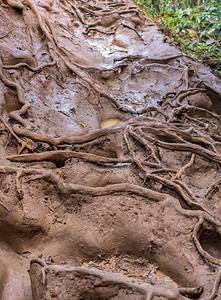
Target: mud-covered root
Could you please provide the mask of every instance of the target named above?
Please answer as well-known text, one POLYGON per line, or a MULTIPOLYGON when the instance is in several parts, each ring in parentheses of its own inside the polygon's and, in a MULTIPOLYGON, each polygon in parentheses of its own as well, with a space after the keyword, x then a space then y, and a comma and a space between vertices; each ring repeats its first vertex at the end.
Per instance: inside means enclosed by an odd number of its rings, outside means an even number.
MULTIPOLYGON (((178 108, 174 108, 174 109, 171 114, 169 122, 173 123, 176 119, 180 119, 182 115, 186 115, 190 116, 195 115, 195 116, 199 115, 203 115, 205 119, 206 118, 208 119, 212 118, 216 120, 221 124, 221 117, 215 113, 211 112, 204 108, 194 106, 190 105, 182 105, 178 108)), ((205 126, 208 124, 204 124, 205 126)), ((203 123, 203 121, 200 122, 203 123)), ((208 123, 208 120, 207 121, 208 123)))
POLYGON ((173 178, 173 180, 178 179, 184 174, 186 170, 193 166, 195 158, 195 154, 192 154, 191 157, 190 161, 177 172, 177 173, 173 178))
POLYGON ((46 273, 47 265, 45 261, 43 259, 39 258, 34 258, 36 259, 32 259, 30 263, 30 266, 35 263, 40 265, 42 268, 41 272, 42 280, 42 284, 45 285, 46 283, 46 273))
POLYGON ((203 249, 199 241, 199 235, 201 227, 202 227, 205 220, 203 216, 202 215, 199 219, 199 220, 195 226, 193 232, 193 240, 196 247, 199 253, 203 258, 209 262, 219 266, 221 266, 221 259, 216 258, 212 256, 207 252, 203 249))
POLYGON ((29 64, 25 63, 19 63, 15 65, 3 65, 3 68, 6 69, 18 69, 24 67, 33 72, 36 72, 37 73, 48 67, 54 66, 56 64, 56 60, 53 58, 52 62, 42 64, 42 65, 35 67, 31 67, 29 64))
POLYGON ((207 197, 211 195, 217 190, 220 192, 220 188, 221 180, 219 180, 215 182, 207 189, 206 195, 205 193, 205 197, 207 197))
POLYGON ((173 292, 169 293, 157 291, 152 291, 148 293, 146 299, 144 300, 154 300, 156 296, 157 297, 163 297, 169 300, 175 300, 179 299, 179 293, 173 292))
POLYGON ((221 281, 221 269, 219 266, 219 270, 218 270, 216 278, 214 284, 213 289, 211 293, 207 298, 203 298, 202 300, 212 300, 216 299, 218 300, 217 296, 218 294, 219 289, 221 281))
POLYGON ((200 287, 190 288, 178 288, 179 293, 184 296, 189 297, 198 297, 202 294, 203 290, 204 290, 202 286, 198 286, 200 287))
POLYGON ((58 174, 54 174, 52 170, 48 170, 44 172, 40 172, 40 174, 34 177, 31 177, 28 181, 32 181, 42 179, 55 185, 61 194, 65 196, 73 194, 80 194, 92 196, 94 197, 106 195, 111 195, 115 193, 125 193, 134 194, 147 199, 151 201, 159 202, 170 198, 170 196, 166 194, 160 193, 147 188, 141 187, 141 186, 128 183, 111 184, 103 187, 93 187, 76 184, 69 183, 65 183, 58 174))
POLYGON ((23 6, 22 1, 18 0, 6 0, 7 4, 13 8, 17 10, 22 11, 24 8, 24 4, 23 6))
POLYGON ((28 122, 21 117, 21 115, 23 115, 26 113, 30 106, 30 104, 26 99, 25 101, 23 90, 21 86, 19 84, 12 81, 6 78, 3 73, 3 66, 1 56, 0 59, 0 79, 5 85, 10 87, 16 90, 18 99, 20 104, 21 104, 21 108, 18 110, 13 111, 9 113, 10 118, 14 119, 15 120, 19 123, 25 127, 28 127, 28 122))
POLYGON ((81 152, 70 151, 64 150, 65 151, 59 150, 55 151, 51 151, 38 153, 19 155, 15 155, 7 157, 8 160, 16 162, 35 162, 48 161, 53 163, 58 167, 64 166, 65 161, 69 159, 69 158, 84 159, 88 161, 100 163, 112 164, 123 163, 130 163, 134 162, 130 159, 121 159, 113 158, 98 156, 93 154, 81 152))
POLYGON ((19 200, 20 202, 23 198, 23 191, 22 186, 21 177, 25 175, 25 172, 22 170, 18 170, 16 173, 16 187, 19 200))
POLYGON ((218 293, 219 288, 221 281, 221 269, 220 267, 214 284, 214 285, 212 293, 209 297, 208 300, 214 300, 216 297, 218 293))
POLYGON ((26 147, 29 151, 33 152, 36 147, 36 146, 32 145, 35 143, 30 143, 30 142, 26 137, 26 141, 25 141, 18 136, 11 127, 3 118, 3 117, 0 116, 0 120, 4 125, 5 127, 17 141, 20 145, 21 145, 19 150, 18 153, 19 154, 21 154, 26 147))
MULTIPOLYGON (((52 151, 37 153, 23 154, 19 155, 15 155, 7 157, 8 160, 15 162, 35 162, 48 161, 54 163, 57 167, 61 167, 64 166, 66 160, 71 159, 69 158, 82 159, 92 162, 107 164, 129 163, 134 163, 134 160, 129 158, 115 158, 109 157, 99 156, 89 153, 72 151, 64 150, 54 150, 56 151, 52 151)), ((149 163, 145 161, 140 161, 145 165, 149 165, 149 163)))
POLYGON ((100 296, 99 299, 112 299, 121 300, 123 295, 127 295, 128 299, 148 300, 152 300, 159 297, 169 300, 177 300, 183 298, 177 289, 169 286, 159 287, 161 286, 154 286, 143 281, 137 281, 136 279, 132 279, 124 275, 103 271, 93 268, 74 267, 69 265, 54 265, 46 264, 42 259, 35 259, 31 261, 29 274, 31 279, 34 300, 40 300, 45 294, 49 295, 54 290, 54 295, 59 292, 61 286, 66 292, 61 291, 65 300, 70 298, 70 294, 75 295, 75 299, 80 299, 84 295, 87 297, 94 298, 100 296), (79 284, 83 279, 84 285, 79 284), (66 280, 62 281, 65 276, 66 280))

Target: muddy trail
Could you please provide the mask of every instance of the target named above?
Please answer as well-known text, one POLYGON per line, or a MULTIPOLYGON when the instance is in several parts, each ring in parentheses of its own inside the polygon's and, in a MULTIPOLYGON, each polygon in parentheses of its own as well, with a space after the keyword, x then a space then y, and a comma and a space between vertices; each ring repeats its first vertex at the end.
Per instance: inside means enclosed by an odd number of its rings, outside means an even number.
POLYGON ((221 81, 211 73, 209 68, 193 60, 171 44, 168 37, 130 1, 54 0, 0 0, 0 207, 0 300, 78 300, 112 300, 201 299, 206 300, 221 299, 221 268, 221 204, 220 199, 221 171, 221 81))

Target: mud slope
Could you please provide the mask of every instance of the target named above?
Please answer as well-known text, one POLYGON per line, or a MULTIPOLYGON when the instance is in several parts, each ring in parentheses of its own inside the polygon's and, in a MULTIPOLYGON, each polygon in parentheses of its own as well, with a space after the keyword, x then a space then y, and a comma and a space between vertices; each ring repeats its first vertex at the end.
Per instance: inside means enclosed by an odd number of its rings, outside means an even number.
POLYGON ((0 300, 93 299, 133 299, 202 299, 206 300, 221 299, 221 290, 219 286, 221 279, 221 205, 220 196, 221 174, 221 81, 212 74, 208 68, 193 60, 171 45, 160 29, 130 1, 54 0, 2 0, 0 4, 0 207, 0 300))

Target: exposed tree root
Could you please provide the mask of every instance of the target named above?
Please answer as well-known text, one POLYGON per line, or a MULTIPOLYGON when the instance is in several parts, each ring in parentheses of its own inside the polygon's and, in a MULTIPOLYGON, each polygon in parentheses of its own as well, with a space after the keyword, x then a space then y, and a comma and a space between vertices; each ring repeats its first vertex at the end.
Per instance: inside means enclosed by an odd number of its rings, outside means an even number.
POLYGON ((188 163, 180 169, 174 177, 173 180, 178 179, 184 174, 186 170, 192 166, 193 166, 195 157, 195 154, 192 154, 189 163, 188 163))
POLYGON ((218 272, 217 275, 214 285, 213 290, 211 294, 207 299, 202 299, 205 300, 213 300, 217 297, 219 288, 221 281, 221 267, 220 267, 218 272))
MULTIPOLYGON (((63 166, 65 161, 70 158, 74 158, 87 160, 93 162, 110 164, 127 163, 134 163, 133 159, 129 158, 121 158, 123 159, 117 158, 103 157, 88 153, 79 152, 64 150, 65 151, 58 150, 57 151, 53 151, 37 153, 30 154, 16 155, 11 156, 7 157, 8 160, 16 162, 33 162, 48 161, 53 163, 58 167, 59 167, 63 166)), ((150 162, 143 161, 142 163, 145 165, 149 166, 158 167, 156 166, 158 165, 149 163, 150 162)))
POLYGON ((101 129, 83 136, 82 135, 71 137, 62 136, 57 138, 52 138, 54 137, 38 134, 33 132, 18 125, 14 125, 13 128, 14 132, 19 135, 23 136, 28 137, 35 141, 48 143, 48 144, 52 146, 56 146, 64 144, 79 144, 88 142, 103 136, 107 136, 108 134, 115 133, 121 129, 117 128, 109 128, 101 129))
POLYGON ((6 0, 7 4, 12 7, 18 10, 23 10, 24 9, 24 5, 19 1, 19 2, 11 0, 6 0))
POLYGON ((31 266, 32 264, 36 263, 42 266, 41 274, 42 276, 42 284, 45 285, 46 283, 46 275, 47 265, 44 260, 43 260, 39 258, 35 258, 37 259, 32 259, 30 263, 31 266))
POLYGON ((215 191, 213 190, 219 189, 220 183, 221 185, 221 180, 219 180, 217 181, 210 186, 207 191, 205 195, 205 196, 209 196, 208 195, 213 193, 215 191))
MULTIPOLYGON (((176 135, 171 134, 166 131, 162 128, 158 130, 150 127, 149 125, 148 127, 144 129, 148 129, 148 131, 152 131, 151 133, 155 135, 156 137, 154 138, 149 135, 148 135, 138 128, 139 135, 148 141, 163 148, 175 151, 185 151, 193 153, 205 158, 211 161, 216 162, 220 164, 221 162, 221 157, 214 148, 215 152, 211 151, 204 148, 196 144, 190 143, 188 142, 176 135), (164 140, 171 140, 174 141, 170 143, 168 142, 160 141, 160 140, 161 135, 162 136, 164 140)), ((191 140, 193 141, 197 141, 197 142, 201 141, 205 142, 205 140, 201 138, 200 139, 196 139, 192 137, 191 140)), ((206 143, 211 146, 212 144, 208 141, 206 139, 206 143)), ((182 134, 182 132, 179 133, 182 134)))
POLYGON ((170 196, 152 190, 135 185, 126 183, 116 184, 109 185, 104 187, 92 187, 75 184, 67 183, 62 182, 59 176, 55 174, 50 171, 47 171, 40 175, 32 178, 28 181, 32 181, 38 179, 43 179, 54 184, 58 188, 62 195, 80 194, 94 196, 92 197, 107 195, 115 193, 132 193, 145 198, 149 199, 149 200, 158 202, 165 200, 170 196))
POLYGON ((171 60, 173 60, 180 57, 184 56, 186 56, 182 53, 178 54, 165 57, 158 58, 156 57, 152 57, 152 58, 148 56, 146 57, 142 55, 136 54, 138 55, 131 55, 123 56, 119 58, 114 59, 114 62, 119 61, 129 60, 134 61, 134 60, 138 61, 142 60, 142 63, 160 63, 165 64, 169 62, 171 60))
POLYGON ((102 30, 95 27, 91 27, 93 28, 89 28, 86 30, 86 34, 87 34, 91 31, 95 31, 100 33, 110 35, 115 34, 115 31, 108 32, 102 31, 102 30))
POLYGON ((189 297, 198 297, 202 294, 203 290, 203 287, 201 286, 194 288, 178 288, 179 293, 184 296, 189 297))
POLYGON ((131 137, 132 137, 142 145, 144 146, 147 151, 149 151, 150 154, 156 162, 157 163, 162 167, 163 167, 163 166, 155 150, 153 145, 144 139, 143 139, 141 135, 135 134, 137 133, 133 131, 131 127, 130 127, 128 131, 131 137))
POLYGON ((4 119, 0 116, 0 119, 4 125, 8 130, 11 133, 21 146, 21 147, 18 152, 19 154, 23 152, 22 151, 26 148, 31 151, 34 151, 33 146, 30 146, 26 140, 26 142, 24 141, 16 135, 14 131, 10 126, 11 125, 8 125, 4 119))
POLYGON ((181 99, 182 100, 188 96, 193 95, 199 93, 206 92, 206 89, 200 88, 189 88, 186 90, 180 90, 177 94, 173 100, 176 100, 176 102, 178 105, 182 105, 181 103, 181 99))
POLYGON ((23 198, 23 193, 22 184, 20 180, 20 177, 25 175, 25 172, 22 170, 18 170, 16 173, 16 187, 19 199, 20 200, 24 199, 23 198))
POLYGON ((27 111, 30 106, 30 103, 26 100, 24 98, 23 90, 21 86, 18 84, 7 79, 3 74, 3 67, 1 57, 0 59, 0 79, 5 85, 13 88, 16 89, 17 93, 17 96, 19 101, 22 106, 21 109, 14 111, 9 114, 10 117, 15 120, 19 123, 26 127, 28 126, 28 122, 22 118, 21 119, 21 115, 24 115, 27 111))
POLYGON ((75 12, 76 14, 76 15, 80 21, 83 25, 87 25, 85 21, 83 19, 81 15, 81 14, 76 6, 72 3, 71 4, 69 0, 66 0, 75 12))
POLYGON ((132 149, 127 137, 126 133, 124 133, 124 138, 127 145, 128 149, 132 156, 134 161, 139 168, 144 172, 145 176, 145 180, 153 180, 160 183, 169 188, 176 191, 183 199, 189 207, 206 211, 206 209, 204 208, 196 202, 192 201, 194 198, 192 194, 188 188, 187 190, 189 195, 187 195, 185 186, 184 184, 180 185, 179 182, 177 183, 159 176, 152 174, 148 174, 148 173, 143 166, 141 162, 137 159, 133 150, 132 149))
POLYGON ((192 194, 192 197, 186 194, 184 189, 178 184, 176 184, 176 183, 159 176, 152 174, 146 174, 146 179, 153 180, 157 182, 159 182, 170 189, 175 190, 182 198, 186 203, 187 205, 193 209, 198 209, 204 211, 208 211, 196 202, 193 201, 194 198, 192 194))
MULTIPOLYGON (((46 45, 52 61, 35 67, 24 62, 13 65, 3 65, 0 59, 0 79, 6 86, 16 90, 21 109, 9 113, 10 118, 19 123, 12 127, 0 116, 1 122, 21 146, 18 155, 11 155, 6 158, 14 162, 39 162, 46 161, 54 163, 58 167, 62 167, 68 159, 73 158, 107 165, 114 164, 117 169, 117 164, 132 164, 137 166, 136 175, 145 180, 143 184, 117 183, 99 187, 93 187, 79 184, 67 183, 53 170, 32 168, 28 169, 13 167, 0 166, 0 173, 15 173, 15 185, 19 200, 23 199, 24 193, 21 178, 25 176, 31 176, 25 181, 44 180, 55 186, 62 196, 77 195, 84 195, 96 197, 118 193, 136 195, 150 201, 162 203, 172 203, 176 211, 190 218, 196 218, 192 236, 197 252, 208 262, 220 266, 221 260, 212 256, 202 248, 200 241, 200 231, 207 222, 220 231, 220 224, 209 210, 194 199, 195 190, 191 191, 190 187, 182 181, 183 175, 188 175, 192 166, 198 167, 197 155, 213 163, 221 164, 221 156, 218 150, 221 143, 219 132, 214 133, 221 122, 220 116, 203 108, 187 105, 184 99, 188 96, 200 93, 206 93, 209 88, 189 87, 195 85, 190 83, 191 75, 189 66, 184 66, 181 62, 173 63, 177 58, 184 59, 185 55, 181 53, 164 57, 147 57, 141 54, 131 55, 115 58, 112 67, 106 66, 91 67, 83 66, 73 61, 71 54, 62 44, 56 34, 56 30, 48 17, 39 11, 32 0, 26 0, 25 3, 30 7, 37 19, 38 25, 46 40, 46 45), (55 66, 59 69, 58 59, 72 73, 76 74, 86 85, 86 89, 95 91, 99 96, 109 100, 118 111, 135 115, 145 114, 145 116, 131 119, 117 126, 98 130, 89 134, 69 137, 64 136, 54 137, 33 132, 28 128, 29 124, 23 116, 28 110, 30 103, 25 99, 23 89, 20 85, 7 78, 7 69, 19 69, 24 67, 33 72, 38 72, 50 66, 55 66), (149 106, 138 109, 121 105, 112 93, 107 92, 102 85, 106 78, 99 84, 92 79, 91 73, 98 74, 103 71, 110 71, 115 74, 125 69, 135 75, 149 66, 165 67, 173 71, 178 70, 181 74, 179 86, 185 86, 185 89, 166 94, 161 107, 149 106), (183 152, 191 159, 184 166, 179 162, 179 169, 170 167, 177 164, 165 163, 164 156, 171 152, 162 149, 183 152), (106 148, 102 149, 102 144, 109 135, 116 135, 116 157, 110 157, 109 153, 104 153, 106 148), (66 149, 38 153, 20 154, 26 148, 33 153, 34 149, 34 142, 46 143, 54 149, 66 149), (100 144, 101 156, 90 153, 88 149, 95 153, 96 149, 92 148, 96 142, 100 144), (148 186, 156 186, 157 192, 148 186), (133 67, 136 60, 137 71, 133 67), (76 151, 66 150, 68 147, 76 151), (197 128, 192 128, 195 123, 197 128), (120 143, 117 136, 121 137, 120 143)), ((87 33, 94 31, 104 34, 115 34, 117 28, 121 25, 132 30, 144 41, 138 29, 144 26, 142 22, 143 14, 135 7, 130 7, 124 3, 104 3, 99 7, 84 3, 79 7, 70 1, 66 0, 66 7, 75 12, 70 12, 77 21, 77 25, 83 27, 87 33), (132 26, 122 22, 121 15, 131 14, 132 26), (139 19, 133 21, 132 16, 139 19)), ((169 294, 154 290, 147 295, 147 300, 151 300, 155 297, 163 297, 167 299, 178 299, 183 295, 187 297, 199 297, 203 291, 203 286, 192 288, 179 288, 177 292, 169 294)), ((211 295, 206 300, 212 300, 216 298, 221 280, 221 272, 219 268, 211 295)), ((45 285, 47 266, 44 261, 37 259, 30 263, 38 263, 43 267, 42 280, 45 285)), ((8 5, 18 10, 24 10, 24 5, 20 2, 7 0, 8 5)), ((219 187, 221 179, 210 186, 206 193, 206 197, 219 187)), ((10 211, 5 204, 0 202, 1 206, 10 211)), ((0 39, 6 37, 12 30, 3 35, 0 39)))
POLYGON ((124 133, 124 140, 127 146, 129 153, 132 155, 134 163, 137 165, 140 170, 144 172, 145 178, 144 182, 145 180, 146 182, 146 171, 141 162, 137 159, 133 150, 129 142, 127 135, 128 127, 126 127, 124 133))
POLYGON ((40 65, 42 66, 35 67, 35 68, 30 66, 29 64, 25 63, 21 63, 14 65, 3 65, 3 68, 6 69, 18 69, 24 67, 33 72, 39 72, 44 69, 48 67, 53 66, 57 63, 56 62, 54 59, 51 63, 47 63, 40 65))
POLYGON ((156 144, 163 148, 172 150, 177 151, 188 151, 199 155, 209 160, 220 164, 221 162, 221 156, 213 152, 202 148, 202 147, 188 143, 183 144, 179 143, 169 143, 158 141, 156 141, 156 144))
POLYGON ((156 297, 163 297, 167 299, 175 300, 179 299, 179 295, 178 291, 177 293, 165 293, 157 291, 152 291, 149 293, 148 294, 146 298, 146 300, 152 300, 156 297))
POLYGON ((195 225, 193 233, 193 239, 196 247, 198 251, 202 256, 204 258, 210 262, 214 263, 216 265, 221 266, 221 259, 216 259, 218 258, 213 257, 204 250, 203 249, 198 239, 198 234, 204 222, 204 218, 202 217, 200 217, 198 223, 195 225))
POLYGON ((143 37, 140 35, 136 29, 125 23, 121 23, 122 26, 134 31, 142 41, 144 41, 143 37))
POLYGON ((207 110, 206 109, 188 105, 183 105, 179 108, 174 109, 172 113, 170 118, 170 122, 173 122, 178 116, 178 118, 183 114, 185 114, 190 115, 188 114, 196 115, 200 114, 204 117, 202 118, 213 118, 220 122, 221 122, 221 117, 218 115, 207 110))

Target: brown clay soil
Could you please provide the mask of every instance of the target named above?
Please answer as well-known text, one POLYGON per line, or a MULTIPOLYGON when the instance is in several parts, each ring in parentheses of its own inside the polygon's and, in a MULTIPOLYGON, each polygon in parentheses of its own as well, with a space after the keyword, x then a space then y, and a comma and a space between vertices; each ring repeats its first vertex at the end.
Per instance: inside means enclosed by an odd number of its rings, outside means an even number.
POLYGON ((221 268, 221 203, 220 199, 221 171, 221 81, 213 75, 207 67, 195 61, 170 44, 168 37, 130 1, 108 0, 1 0, 0 5, 0 263, 0 300, 79 299, 126 299, 202 299, 206 300, 221 299, 221 268))

